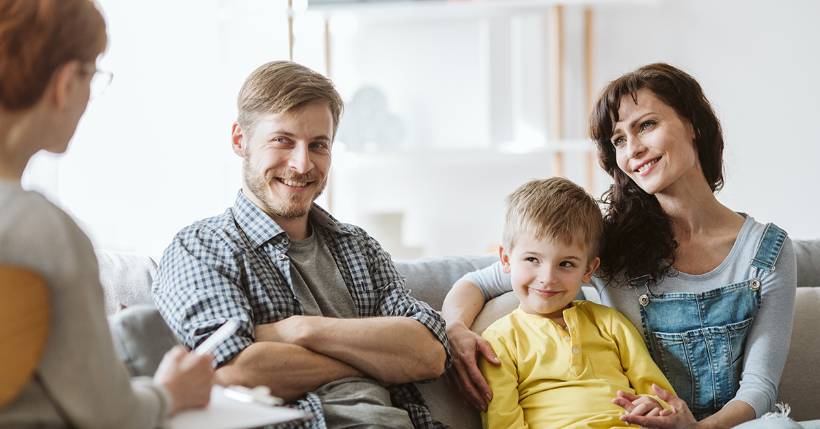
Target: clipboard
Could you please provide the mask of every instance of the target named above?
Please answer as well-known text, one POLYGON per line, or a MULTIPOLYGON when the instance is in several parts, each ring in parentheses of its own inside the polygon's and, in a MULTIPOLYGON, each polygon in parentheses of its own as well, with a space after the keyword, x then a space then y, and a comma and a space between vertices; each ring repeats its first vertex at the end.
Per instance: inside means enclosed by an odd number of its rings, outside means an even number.
POLYGON ((222 386, 214 385, 211 392, 210 404, 205 409, 184 411, 169 419, 162 427, 168 429, 239 429, 250 428, 306 418, 306 414, 301 410, 285 407, 274 407, 252 402, 244 402, 233 399, 225 395, 225 390, 222 386))

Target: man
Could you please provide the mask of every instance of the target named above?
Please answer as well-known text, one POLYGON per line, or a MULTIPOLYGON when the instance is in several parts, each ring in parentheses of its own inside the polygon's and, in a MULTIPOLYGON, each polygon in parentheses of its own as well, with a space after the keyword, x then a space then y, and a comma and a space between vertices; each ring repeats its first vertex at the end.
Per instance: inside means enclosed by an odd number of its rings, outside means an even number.
POLYGON ((232 129, 233 151, 243 158, 243 184, 234 206, 219 216, 199 221, 179 232, 163 255, 152 291, 158 307, 174 332, 188 348, 197 346, 227 320, 234 319, 242 323, 238 332, 215 350, 218 384, 267 385, 273 393, 311 413, 313 417, 299 425, 312 428, 375 427, 437 427, 412 382, 440 376, 450 358, 442 318, 428 306, 411 297, 389 256, 362 228, 340 223, 313 203, 326 185, 334 136, 343 104, 329 79, 293 62, 276 61, 261 66, 248 77, 238 96, 238 118, 232 129))

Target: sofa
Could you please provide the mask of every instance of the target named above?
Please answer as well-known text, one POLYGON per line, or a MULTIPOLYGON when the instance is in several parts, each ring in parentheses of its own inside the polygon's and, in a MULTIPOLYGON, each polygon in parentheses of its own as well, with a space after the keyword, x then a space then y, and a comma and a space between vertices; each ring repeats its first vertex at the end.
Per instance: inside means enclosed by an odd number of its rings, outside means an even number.
MULTIPOLYGON (((149 257, 101 252, 98 256, 102 283, 106 293, 106 307, 117 351, 133 375, 152 375, 163 354, 177 342, 153 305, 150 294, 150 285, 157 266, 149 257)), ((820 332, 816 331, 820 325, 820 240, 794 240, 798 269, 796 311, 790 352, 780 386, 779 399, 792 407, 792 417, 798 420, 820 419, 820 376, 820 372, 812 369, 820 357, 820 332)), ((429 303, 434 309, 440 309, 444 298, 451 285, 465 273, 488 265, 495 261, 494 256, 419 259, 412 261, 396 261, 397 269, 407 280, 407 285, 415 297, 429 303)), ((434 417, 453 428, 481 428, 480 415, 462 399, 454 382, 445 376, 432 382, 420 383, 419 387, 434 417)), ((510 292, 490 301, 475 322, 473 329, 479 332, 499 317, 511 311, 518 304, 514 296, 510 292)))

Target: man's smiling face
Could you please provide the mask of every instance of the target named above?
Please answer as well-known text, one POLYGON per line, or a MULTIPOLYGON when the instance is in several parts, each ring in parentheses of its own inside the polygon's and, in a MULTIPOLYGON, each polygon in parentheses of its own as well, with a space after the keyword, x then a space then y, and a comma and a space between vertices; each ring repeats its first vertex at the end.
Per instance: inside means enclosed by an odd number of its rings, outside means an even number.
POLYGON ((275 218, 295 218, 307 216, 312 203, 324 190, 331 164, 331 152, 333 133, 333 119, 327 102, 316 101, 282 113, 260 114, 253 123, 251 133, 242 137, 245 141, 243 169, 245 187, 250 193, 249 198, 269 215, 275 218))

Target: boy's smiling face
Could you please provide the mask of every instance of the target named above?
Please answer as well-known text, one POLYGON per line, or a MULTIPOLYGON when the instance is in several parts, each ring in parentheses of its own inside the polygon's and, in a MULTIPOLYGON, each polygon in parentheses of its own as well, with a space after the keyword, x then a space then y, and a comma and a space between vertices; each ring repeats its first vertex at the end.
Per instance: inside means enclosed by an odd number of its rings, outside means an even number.
POLYGON ((555 319, 561 318, 563 310, 569 305, 578 294, 582 282, 589 282, 592 275, 599 265, 599 258, 590 259, 586 247, 578 243, 568 244, 548 239, 542 240, 536 239, 531 233, 521 233, 510 251, 502 247, 499 251, 505 271, 511 273, 512 286, 519 300, 521 310, 531 314, 537 314, 555 319))

